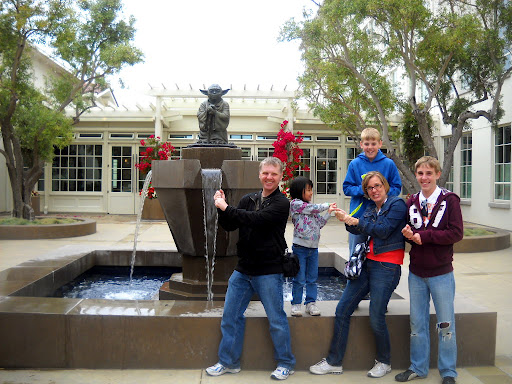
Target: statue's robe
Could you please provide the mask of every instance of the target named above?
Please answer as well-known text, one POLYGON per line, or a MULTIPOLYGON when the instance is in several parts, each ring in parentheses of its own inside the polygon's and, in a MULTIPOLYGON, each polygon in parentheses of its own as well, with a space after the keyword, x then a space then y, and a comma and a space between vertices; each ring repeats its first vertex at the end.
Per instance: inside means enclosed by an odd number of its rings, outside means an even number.
POLYGON ((222 99, 214 105, 217 111, 215 115, 208 115, 207 112, 208 106, 212 104, 209 100, 202 102, 198 111, 197 114, 200 130, 198 143, 226 144, 228 143, 227 128, 230 118, 229 104, 222 99))

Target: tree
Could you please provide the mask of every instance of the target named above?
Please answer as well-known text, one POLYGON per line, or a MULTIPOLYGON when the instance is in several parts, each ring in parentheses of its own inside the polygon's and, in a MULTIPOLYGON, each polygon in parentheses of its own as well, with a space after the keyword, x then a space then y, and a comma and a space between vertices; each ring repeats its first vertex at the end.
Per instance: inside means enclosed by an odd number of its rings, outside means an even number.
POLYGON ((511 70, 506 64, 507 54, 510 59, 512 3, 499 0, 478 0, 468 3, 458 0, 439 1, 436 11, 431 10, 420 0, 325 0, 315 14, 305 12, 303 21, 289 20, 281 30, 281 40, 300 39, 305 71, 299 79, 302 94, 309 102, 315 114, 328 124, 352 137, 358 137, 360 131, 369 125, 378 127, 388 151, 388 155, 395 163, 402 174, 404 187, 409 192, 418 190, 419 186, 405 158, 402 148, 393 146, 391 140, 393 136, 388 119, 393 113, 404 112, 400 107, 405 102, 409 104, 426 153, 438 157, 429 124, 430 115, 437 111, 441 115, 443 122, 452 127, 452 135, 445 152, 441 185, 446 182, 453 160, 453 152, 464 130, 470 126, 470 120, 484 117, 494 124, 499 120, 501 112, 500 101, 501 89, 511 70), (397 87, 391 75, 400 76, 401 72, 408 79, 406 86, 397 87), (490 105, 482 104, 488 100, 490 105))
POLYGON ((71 141, 72 127, 78 122, 81 115, 95 105, 94 94, 108 86, 107 77, 117 73, 125 66, 140 62, 143 57, 141 51, 131 45, 135 33, 133 16, 126 20, 120 19, 122 8, 120 0, 5 0, 0 3, 0 109, 1 133, 4 147, 0 152, 5 156, 13 197, 13 217, 33 218, 33 211, 30 205, 31 192, 42 174, 44 162, 53 160, 54 147, 64 147, 71 141), (44 82, 34 76, 32 61, 36 47, 50 51, 55 60, 64 67, 47 74, 44 82))

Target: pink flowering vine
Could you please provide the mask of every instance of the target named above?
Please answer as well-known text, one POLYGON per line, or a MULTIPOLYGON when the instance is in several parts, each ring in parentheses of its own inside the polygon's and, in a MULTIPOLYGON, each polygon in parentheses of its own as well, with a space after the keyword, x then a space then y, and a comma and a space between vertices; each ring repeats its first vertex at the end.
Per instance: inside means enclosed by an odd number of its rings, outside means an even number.
POLYGON ((303 142, 303 133, 298 130, 296 135, 286 129, 288 121, 284 120, 278 133, 277 140, 273 143, 274 151, 273 156, 278 158, 285 164, 285 168, 283 176, 284 187, 283 192, 286 193, 286 190, 289 189, 289 184, 296 175, 298 169, 301 168, 305 171, 309 171, 311 169, 299 158, 303 155, 303 151, 298 145, 303 142))

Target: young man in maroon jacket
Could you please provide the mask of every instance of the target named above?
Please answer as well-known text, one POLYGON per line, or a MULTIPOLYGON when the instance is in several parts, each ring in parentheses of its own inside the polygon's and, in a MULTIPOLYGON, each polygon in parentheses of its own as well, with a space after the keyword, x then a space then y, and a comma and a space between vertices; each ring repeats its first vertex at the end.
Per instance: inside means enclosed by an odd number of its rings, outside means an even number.
POLYGON ((395 381, 404 382, 417 378, 427 377, 429 367, 430 349, 429 321, 430 317, 430 296, 434 304, 437 318, 437 329, 439 337, 438 348, 438 367, 442 380, 442 384, 454 384, 457 376, 456 368, 457 352, 454 310, 455 283, 453 272, 453 244, 461 240, 463 236, 463 223, 459 196, 436 185, 441 173, 439 161, 431 156, 424 156, 415 163, 416 177, 421 187, 421 191, 411 196, 407 203, 408 211, 408 223, 401 232, 411 244, 409 275, 408 279, 410 296, 410 325, 411 329, 410 346, 410 357, 411 363, 409 369, 395 376, 395 381))

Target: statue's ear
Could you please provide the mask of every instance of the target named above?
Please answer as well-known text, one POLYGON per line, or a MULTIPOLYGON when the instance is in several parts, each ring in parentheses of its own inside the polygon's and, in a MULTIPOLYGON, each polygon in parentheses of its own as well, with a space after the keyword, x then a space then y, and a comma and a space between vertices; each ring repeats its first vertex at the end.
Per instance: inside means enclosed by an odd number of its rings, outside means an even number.
POLYGON ((200 90, 201 93, 205 95, 208 95, 208 91, 206 90, 200 90))
POLYGON ((222 91, 222 95, 224 95, 230 91, 230 89, 227 89, 222 91))

